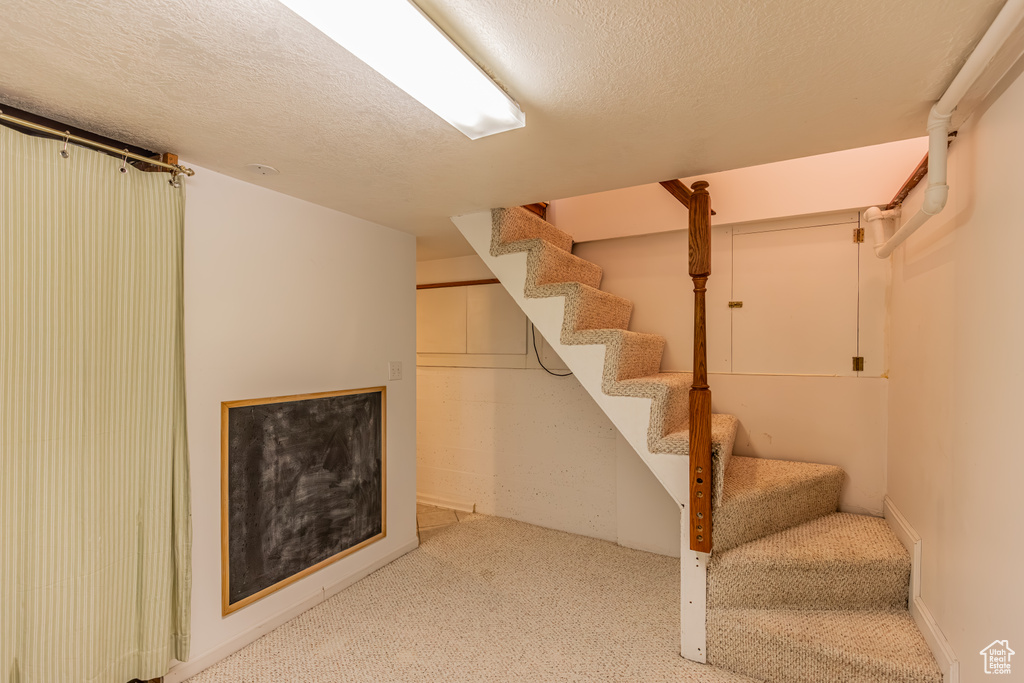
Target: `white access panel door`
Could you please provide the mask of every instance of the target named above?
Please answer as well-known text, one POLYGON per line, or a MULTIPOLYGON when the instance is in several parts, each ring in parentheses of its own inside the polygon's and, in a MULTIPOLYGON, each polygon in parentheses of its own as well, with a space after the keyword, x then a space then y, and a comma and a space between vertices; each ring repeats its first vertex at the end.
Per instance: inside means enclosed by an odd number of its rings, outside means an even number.
POLYGON ((464 354, 467 350, 467 287, 453 287, 449 288, 423 289, 416 291, 417 307, 417 353, 451 353, 464 354))
POLYGON ((853 376, 852 359, 857 356, 858 328, 858 245, 853 242, 852 230, 857 222, 821 226, 757 231, 736 230, 733 235, 733 301, 742 301, 742 308, 732 308, 732 371, 738 373, 799 374, 853 376))
POLYGON ((514 354, 523 355, 527 353, 526 340, 527 323, 525 315, 501 284, 490 284, 462 288, 466 290, 467 302, 467 325, 466 352, 470 354, 514 354))

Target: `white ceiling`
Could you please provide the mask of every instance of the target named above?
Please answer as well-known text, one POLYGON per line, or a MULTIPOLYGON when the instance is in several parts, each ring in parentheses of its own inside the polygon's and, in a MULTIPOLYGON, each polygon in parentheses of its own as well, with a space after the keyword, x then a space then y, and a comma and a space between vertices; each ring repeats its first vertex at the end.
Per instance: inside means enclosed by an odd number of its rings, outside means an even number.
POLYGON ((418 235, 421 259, 454 256, 471 251, 446 217, 491 207, 547 200, 920 136, 930 102, 936 100, 1002 5, 1003 0, 627 0, 422 0, 419 5, 518 100, 527 116, 526 128, 472 142, 273 0, 4 0, 0 34, 0 101, 150 149, 175 152, 189 162, 418 235), (253 161, 276 166, 281 176, 254 176, 243 167, 253 161))

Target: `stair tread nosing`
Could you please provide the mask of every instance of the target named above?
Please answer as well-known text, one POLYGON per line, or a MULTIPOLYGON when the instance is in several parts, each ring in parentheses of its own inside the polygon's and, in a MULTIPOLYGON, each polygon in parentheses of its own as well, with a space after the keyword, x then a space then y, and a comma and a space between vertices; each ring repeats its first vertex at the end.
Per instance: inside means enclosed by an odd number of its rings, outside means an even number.
POLYGON ((709 564, 708 607, 790 608, 809 609, 904 609, 907 605, 911 564, 909 554, 883 519, 847 513, 833 513, 713 555, 709 564))
MULTIPOLYGON (((720 448, 728 446, 730 452, 738 427, 738 418, 734 415, 722 413, 712 413, 712 438, 713 450, 716 446, 720 448)), ((673 453, 683 455, 689 455, 689 426, 685 428, 668 434, 657 442, 658 452, 673 453)))
POLYGON ((715 551, 720 552, 834 512, 838 509, 839 496, 845 474, 841 468, 828 465, 747 457, 731 456, 723 479, 724 489, 715 513, 714 524, 715 551))
POLYGON ((660 373, 634 378, 614 381, 608 387, 608 392, 612 395, 652 399, 652 408, 648 441, 649 448, 653 448, 657 442, 673 432, 685 428, 688 424, 688 394, 692 384, 692 373, 664 373, 660 373))
MULTIPOLYGON (((606 383, 605 393, 612 395, 652 399, 651 414, 648 432, 648 450, 652 453, 661 453, 689 456, 688 393, 692 385, 692 373, 660 373, 606 383)), ((712 450, 714 494, 716 500, 721 497, 725 469, 733 447, 739 424, 738 419, 734 415, 714 413, 712 417, 712 450)))
POLYGON ((907 610, 801 610, 709 609, 707 621, 709 663, 757 678, 788 683, 941 683, 942 675, 926 643, 907 610))
POLYGON ((542 239, 529 239, 492 245, 492 255, 500 255, 527 252, 527 274, 524 295, 531 297, 552 296, 541 288, 547 285, 577 282, 599 289, 603 271, 601 267, 561 249, 542 239))
MULTIPOLYGON (((660 372, 656 374, 616 381, 610 394, 653 399, 680 409, 678 416, 674 421, 667 416, 652 416, 652 426, 662 427, 657 436, 652 431, 651 452, 689 455, 688 394, 692 384, 692 373, 676 372, 660 372)), ((730 414, 714 413, 712 417, 712 446, 731 448, 738 426, 738 418, 730 414)))
POLYGON ((570 252, 573 245, 573 238, 533 212, 520 206, 507 208, 492 209, 492 243, 508 243, 531 239, 541 239, 566 252, 570 252))
POLYGON ((532 298, 543 298, 561 296, 565 298, 565 312, 561 337, 563 342, 577 331, 597 329, 627 329, 633 308, 633 303, 629 300, 580 282, 557 282, 528 288, 526 295, 532 298))
POLYGON ((606 353, 603 371, 603 390, 613 396, 614 384, 620 381, 658 374, 666 341, 664 337, 654 334, 640 333, 622 329, 596 329, 577 331, 567 336, 563 343, 575 345, 606 345, 606 353))
POLYGON ((648 435, 648 447, 651 452, 667 452, 685 454, 680 450, 669 447, 658 451, 658 442, 674 432, 688 428, 689 421, 688 396, 692 383, 692 373, 679 373, 665 372, 642 377, 617 381, 612 388, 615 395, 622 395, 647 398, 652 398, 652 407, 650 427, 648 435))

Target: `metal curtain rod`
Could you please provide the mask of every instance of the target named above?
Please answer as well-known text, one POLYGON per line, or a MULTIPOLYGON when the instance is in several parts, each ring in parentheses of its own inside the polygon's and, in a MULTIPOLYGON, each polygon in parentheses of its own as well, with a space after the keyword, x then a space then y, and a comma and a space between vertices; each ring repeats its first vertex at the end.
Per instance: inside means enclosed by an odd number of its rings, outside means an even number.
POLYGON ((0 121, 5 121, 59 138, 96 148, 120 157, 130 158, 169 170, 172 175, 182 174, 191 177, 196 173, 190 168, 175 164, 170 164, 136 154, 78 136, 66 131, 62 131, 11 116, 0 110, 0 121))

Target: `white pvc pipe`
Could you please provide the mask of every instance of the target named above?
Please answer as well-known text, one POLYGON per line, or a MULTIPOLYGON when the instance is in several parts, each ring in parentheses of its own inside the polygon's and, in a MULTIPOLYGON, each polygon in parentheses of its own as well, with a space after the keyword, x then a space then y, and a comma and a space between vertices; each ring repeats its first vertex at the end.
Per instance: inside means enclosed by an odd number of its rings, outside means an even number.
POLYGON ((934 214, 929 214, 920 209, 914 216, 904 223, 886 242, 875 246, 875 253, 878 258, 885 258, 889 256, 895 248, 904 241, 927 221, 934 214))
MULTIPOLYGON (((875 246, 875 255, 880 258, 886 258, 902 243, 932 216, 942 211, 947 202, 949 189, 947 183, 948 141, 949 123, 953 112, 961 100, 1024 17, 1024 0, 1008 0, 961 69, 931 110, 928 119, 929 150, 928 157, 928 184, 921 209, 884 242, 875 246)), ((869 210, 864 217, 870 221, 880 220, 881 216, 874 214, 869 210)))
POLYGON ((894 231, 886 222, 887 219, 892 218, 898 219, 900 215, 899 208, 891 210, 881 210, 877 207, 869 207, 862 216, 869 226, 873 224, 876 244, 881 244, 887 241, 892 235, 894 231))
POLYGON ((930 113, 928 121, 929 144, 928 161, 928 184, 922 206, 916 214, 907 221, 890 237, 882 243, 875 246, 875 253, 878 258, 886 258, 932 216, 941 212, 945 206, 948 198, 949 187, 946 183, 948 154, 948 126, 951 116, 938 114, 938 105, 934 105, 930 113))
POLYGON ((1024 17, 1024 0, 1007 0, 997 16, 977 45, 971 55, 936 104, 940 116, 950 116, 961 100, 1024 17))

